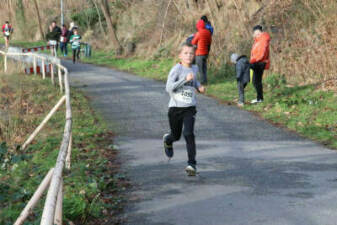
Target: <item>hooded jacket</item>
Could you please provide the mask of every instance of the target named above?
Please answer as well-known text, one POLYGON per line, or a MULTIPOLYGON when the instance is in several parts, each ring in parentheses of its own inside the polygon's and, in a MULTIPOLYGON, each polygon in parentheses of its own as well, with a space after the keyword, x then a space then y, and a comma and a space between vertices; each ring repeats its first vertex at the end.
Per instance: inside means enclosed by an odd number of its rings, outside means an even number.
POLYGON ((204 55, 208 55, 209 53, 210 47, 212 40, 211 32, 207 29, 205 27, 205 23, 203 20, 199 20, 197 23, 196 27, 198 31, 194 36, 194 37, 191 43, 194 45, 197 45, 196 55, 199 56, 204 55))
POLYGON ((235 67, 237 81, 239 81, 243 83, 243 84, 247 84, 250 80, 250 65, 248 59, 245 55, 241 55, 243 56, 238 57, 235 67))
POLYGON ((269 49, 270 40, 271 40, 270 36, 267 32, 263 32, 254 39, 254 43, 252 47, 250 61, 251 64, 255 63, 262 62, 266 63, 265 69, 269 69, 270 68, 269 49))

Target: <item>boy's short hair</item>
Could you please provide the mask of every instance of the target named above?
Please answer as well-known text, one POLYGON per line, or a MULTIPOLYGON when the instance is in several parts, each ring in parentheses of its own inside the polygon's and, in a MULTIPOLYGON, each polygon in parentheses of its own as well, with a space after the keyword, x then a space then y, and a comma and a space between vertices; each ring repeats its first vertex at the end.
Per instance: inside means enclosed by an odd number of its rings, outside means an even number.
POLYGON ((6 24, 9 24, 9 21, 5 21, 6 24))
POLYGON ((181 52, 184 47, 188 47, 193 48, 194 52, 196 50, 194 45, 192 45, 192 44, 187 42, 183 42, 180 46, 178 50, 179 53, 181 53, 181 52))
POLYGON ((201 17, 201 21, 202 20, 206 23, 210 22, 209 21, 206 15, 204 15, 201 17))
POLYGON ((263 31, 263 29, 261 25, 257 25, 253 27, 253 31, 257 30, 262 31, 263 31))

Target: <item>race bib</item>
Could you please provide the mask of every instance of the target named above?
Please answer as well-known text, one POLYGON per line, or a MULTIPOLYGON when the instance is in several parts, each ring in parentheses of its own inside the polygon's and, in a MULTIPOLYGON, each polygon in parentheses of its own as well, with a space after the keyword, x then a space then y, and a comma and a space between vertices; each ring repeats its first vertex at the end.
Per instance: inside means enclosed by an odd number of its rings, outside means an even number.
POLYGON ((66 38, 62 36, 60 38, 60 42, 66 42, 66 38))
POLYGON ((5 35, 8 36, 10 35, 10 32, 9 31, 5 31, 5 35))
POLYGON ((183 87, 179 89, 175 92, 174 92, 172 97, 177 101, 182 102, 188 104, 192 104, 192 102, 195 97, 195 88, 190 86, 183 86, 183 87))

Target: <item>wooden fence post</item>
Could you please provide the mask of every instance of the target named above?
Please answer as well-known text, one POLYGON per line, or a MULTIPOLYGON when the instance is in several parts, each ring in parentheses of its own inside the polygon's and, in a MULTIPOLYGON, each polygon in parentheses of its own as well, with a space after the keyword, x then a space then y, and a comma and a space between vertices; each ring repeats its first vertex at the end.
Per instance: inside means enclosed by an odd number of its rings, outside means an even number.
POLYGON ((33 65, 34 75, 37 75, 37 63, 36 56, 33 56, 33 65))
POLYGON ((66 98, 66 96, 63 96, 59 101, 49 113, 41 123, 34 131, 31 135, 22 146, 22 150, 24 150, 33 140, 41 130, 46 124, 52 116, 64 102, 66 98))
POLYGON ((50 66, 51 66, 50 70, 52 83, 53 85, 55 83, 54 78, 54 66, 51 62, 50 66))
POLYGON ((59 191, 57 196, 56 211, 55 209, 54 224, 57 225, 62 225, 62 221, 63 207, 62 208, 63 202, 63 178, 61 178, 59 189, 59 191))
POLYGON ((58 77, 59 81, 60 91, 62 94, 63 90, 62 75, 61 69, 58 65, 58 77))
POLYGON ((45 72, 46 74, 45 67, 45 61, 46 60, 42 59, 42 65, 41 63, 42 71, 42 76, 44 80, 46 76, 45 72))
POLYGON ((72 134, 71 132, 70 139, 68 149, 66 160, 66 169, 70 170, 71 164, 71 158, 72 142, 72 134))
POLYGON ((4 71, 6 74, 7 70, 7 55, 5 52, 4 59, 4 71))
POLYGON ((19 216, 14 224, 15 225, 19 225, 23 224, 26 219, 30 214, 34 208, 45 191, 48 187, 50 183, 54 169, 55 168, 51 168, 39 186, 30 200, 27 204, 26 206, 19 216))

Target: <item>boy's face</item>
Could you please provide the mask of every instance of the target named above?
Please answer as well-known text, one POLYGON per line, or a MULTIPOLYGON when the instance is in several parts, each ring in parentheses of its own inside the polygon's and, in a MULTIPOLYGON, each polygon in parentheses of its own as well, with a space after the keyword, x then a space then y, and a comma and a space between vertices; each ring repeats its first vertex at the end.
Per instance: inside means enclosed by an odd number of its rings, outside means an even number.
POLYGON ((255 30, 253 33, 253 38, 255 38, 261 34, 262 32, 259 30, 255 30))
POLYGON ((192 47, 184 46, 181 51, 179 55, 179 58, 183 64, 190 65, 192 64, 195 54, 194 48, 192 47))
POLYGON ((74 30, 74 34, 77 35, 78 33, 78 31, 76 30, 74 30))

